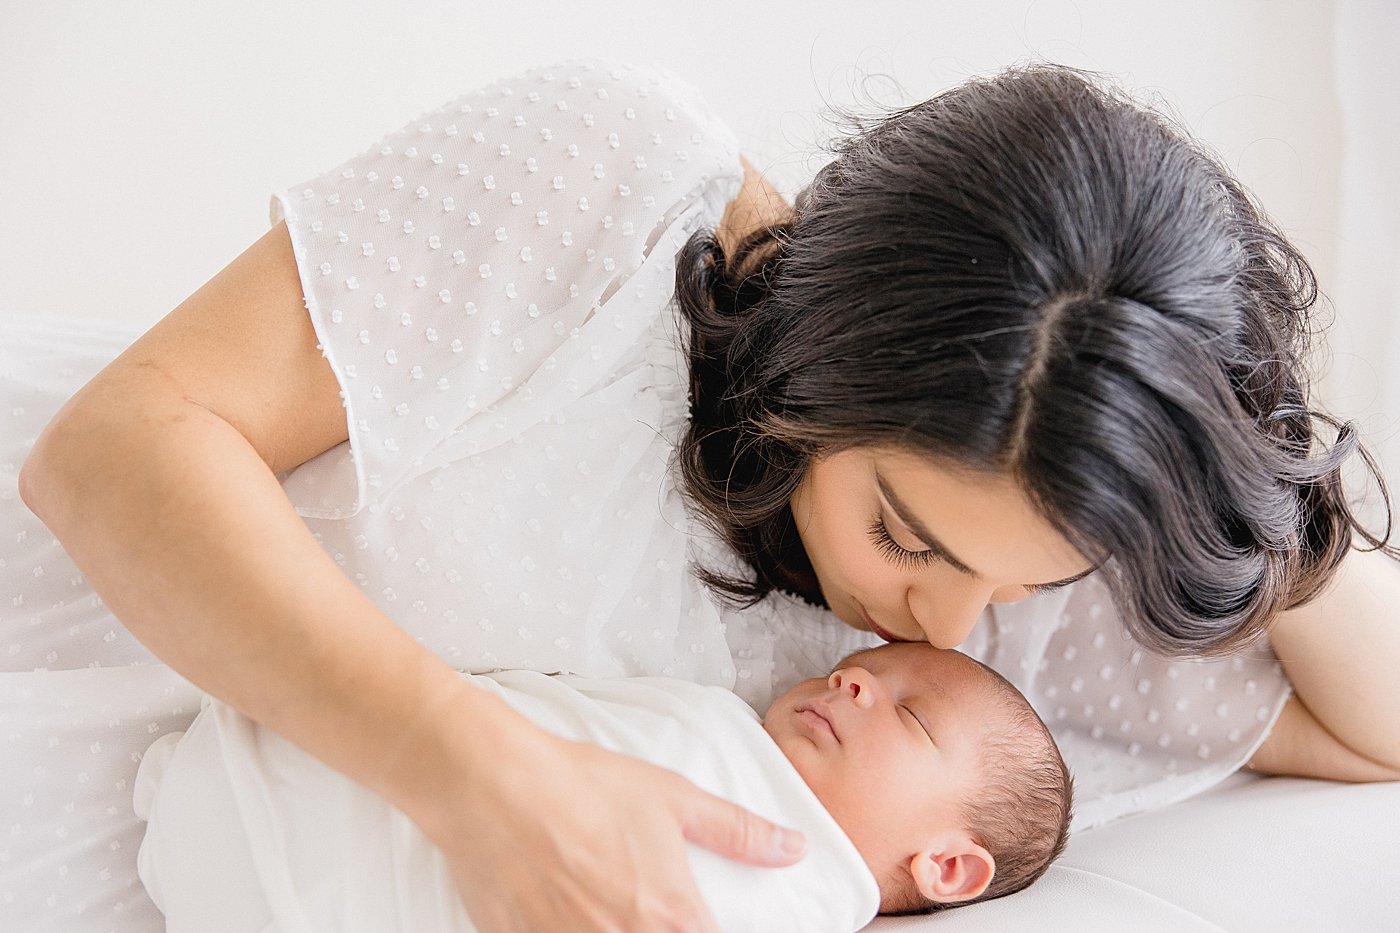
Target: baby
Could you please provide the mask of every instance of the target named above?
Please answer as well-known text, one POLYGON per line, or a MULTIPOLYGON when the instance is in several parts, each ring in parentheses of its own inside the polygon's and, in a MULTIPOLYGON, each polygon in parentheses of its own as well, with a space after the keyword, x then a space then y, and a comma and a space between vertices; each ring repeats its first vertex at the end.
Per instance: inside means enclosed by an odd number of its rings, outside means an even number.
POLYGON ((965 655, 919 643, 896 643, 852 654, 829 677, 803 681, 773 702, 762 726, 854 844, 879 882, 881 913, 909 913, 949 907, 1011 894, 1037 879, 1064 848, 1071 814, 1071 779, 1050 733, 1019 691, 997 673, 965 655))
MULTIPOLYGON (((665 678, 594 679, 520 671, 471 676, 545 729, 643 758, 678 772, 703 788, 807 835, 807 855, 796 865, 778 870, 743 866, 692 845, 689 859, 701 892, 723 930, 853 931, 865 925, 876 912, 903 913, 948 907, 1012 893, 1039 877, 1064 846, 1070 814, 1070 778, 1052 738, 1021 695, 998 675, 962 654, 903 642, 858 652, 828 676, 802 682, 775 700, 760 725, 750 708, 728 691, 665 678)), ((277 930, 402 931, 472 929, 441 856, 409 820, 377 797, 219 702, 208 702, 187 733, 158 740, 142 761, 136 784, 136 811, 150 823, 139 857, 142 880, 167 918, 167 933, 277 930)))

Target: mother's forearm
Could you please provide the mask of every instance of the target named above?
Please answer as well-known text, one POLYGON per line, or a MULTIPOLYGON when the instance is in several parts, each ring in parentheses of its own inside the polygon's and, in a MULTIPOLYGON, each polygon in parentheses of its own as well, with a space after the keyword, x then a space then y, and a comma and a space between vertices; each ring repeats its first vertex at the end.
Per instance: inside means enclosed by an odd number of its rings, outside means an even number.
MULTIPOLYGON (((1336 579, 1324 594, 1308 605, 1281 615, 1271 631, 1271 640, 1302 705, 1323 731, 1348 751, 1400 776, 1400 619, 1400 565, 1379 552, 1350 552, 1336 579)), ((1317 755, 1326 755, 1324 739, 1300 739, 1317 755)))
MULTIPOLYGON (((200 687, 275 730, 332 766, 414 813, 434 788, 414 784, 434 772, 431 712, 448 705, 475 714, 480 729, 519 718, 483 690, 464 688, 461 678, 387 618, 327 556, 292 508, 271 470, 236 429, 198 404, 117 376, 96 380, 45 432, 25 466, 21 484, 26 503, 48 524, 110 609, 157 655, 200 687), (413 755, 415 767, 405 767, 404 755, 413 755)), ((460 746, 445 769, 461 776, 460 746)))

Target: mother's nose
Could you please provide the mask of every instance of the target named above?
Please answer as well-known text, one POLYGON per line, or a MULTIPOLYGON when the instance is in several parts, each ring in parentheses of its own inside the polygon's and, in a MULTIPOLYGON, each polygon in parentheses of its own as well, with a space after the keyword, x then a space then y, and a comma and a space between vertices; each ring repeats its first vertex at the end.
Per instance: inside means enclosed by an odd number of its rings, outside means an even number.
POLYGON ((828 686, 845 694, 859 707, 868 708, 874 701, 875 678, 869 671, 857 666, 839 668, 828 677, 828 686))
POLYGON ((991 591, 980 586, 933 587, 910 589, 907 599, 909 609, 928 642, 935 647, 943 649, 954 648, 963 643, 977 623, 992 597, 991 591))

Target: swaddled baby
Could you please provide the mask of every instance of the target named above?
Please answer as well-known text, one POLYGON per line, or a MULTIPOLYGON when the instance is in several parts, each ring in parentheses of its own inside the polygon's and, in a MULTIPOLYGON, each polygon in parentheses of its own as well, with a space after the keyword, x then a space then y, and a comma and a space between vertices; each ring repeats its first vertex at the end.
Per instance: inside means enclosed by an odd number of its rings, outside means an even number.
MULTIPOLYGON (((904 912, 959 905, 1011 893, 1039 877, 1064 845, 1070 814, 1070 775, 1047 730, 1020 694, 999 676, 962 654, 903 642, 858 652, 827 677, 801 682, 775 701, 760 724, 750 707, 725 690, 664 678, 595 679, 517 671, 471 676, 539 725, 567 738, 588 741, 671 768, 705 789, 807 835, 807 855, 795 866, 780 869, 743 866, 692 845, 689 857, 701 892, 724 930, 852 931, 866 924, 876 912, 904 912)), ((136 809, 150 823, 140 854, 141 877, 166 918, 168 932, 472 930, 442 857, 414 825, 388 803, 222 704, 208 701, 187 733, 159 740, 142 762, 136 785, 136 809)))

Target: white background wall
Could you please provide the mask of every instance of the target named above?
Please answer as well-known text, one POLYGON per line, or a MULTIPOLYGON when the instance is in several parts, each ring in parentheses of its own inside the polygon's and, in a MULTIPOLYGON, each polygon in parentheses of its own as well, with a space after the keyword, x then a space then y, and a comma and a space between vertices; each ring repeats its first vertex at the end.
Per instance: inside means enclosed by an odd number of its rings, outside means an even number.
POLYGON ((1127 88, 1167 106, 1218 150, 1313 260, 1328 293, 1344 301, 1330 387, 1347 413, 1370 413, 1367 425, 1382 442, 1392 432, 1383 411, 1400 412, 1400 387, 1381 376, 1389 361, 1400 251, 1377 258, 1374 228, 1400 217, 1393 174, 1400 165, 1400 81, 1375 82, 1370 71, 1400 34, 1397 6, 1385 0, 962 0, 539 0, 417 3, 235 0, 0 0, 0 311, 70 313, 150 325, 265 230, 267 193, 313 176, 456 93, 529 65, 581 54, 654 60, 692 79, 737 132, 751 158, 791 194, 823 163, 821 105, 871 98, 888 104, 924 98, 967 76, 1032 58, 1045 58, 1115 74, 1127 88))

